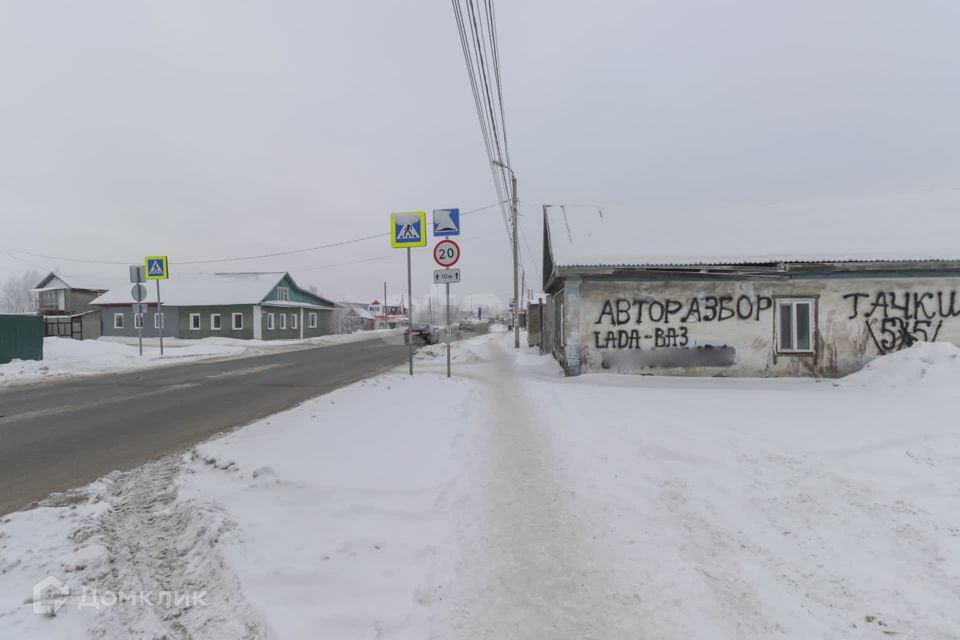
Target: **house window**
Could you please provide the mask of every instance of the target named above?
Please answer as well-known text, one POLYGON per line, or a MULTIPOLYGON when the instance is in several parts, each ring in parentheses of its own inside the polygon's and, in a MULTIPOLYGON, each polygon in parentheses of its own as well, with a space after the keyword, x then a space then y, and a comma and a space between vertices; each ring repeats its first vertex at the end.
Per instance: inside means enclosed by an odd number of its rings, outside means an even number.
POLYGON ((289 300, 289 288, 285 287, 277 287, 277 299, 283 301, 289 300))
POLYGON ((284 331, 287 327, 287 317, 285 313, 281 313, 280 316, 280 329, 284 331))
POLYGON ((221 314, 211 314, 210 319, 211 330, 217 331, 221 330, 221 314))
POLYGON ((201 330, 201 319, 200 314, 196 313, 190 313, 190 330, 192 331, 201 330))
POLYGON ((291 329, 298 329, 298 315, 296 314, 291 314, 291 329))
POLYGON ((114 313, 114 329, 123 329, 124 325, 124 315, 121 313, 114 313))
POLYGON ((267 316, 267 329, 269 330, 273 330, 275 325, 275 314, 273 313, 268 313, 267 316))
POLYGON ((133 315, 134 325, 134 329, 142 329, 143 325, 143 314, 138 313, 133 315))
POLYGON ((813 353, 814 349, 813 328, 813 315, 816 301, 812 299, 777 299, 777 344, 779 353, 813 353))
POLYGON ((232 326, 233 330, 243 330, 243 314, 239 312, 232 313, 232 326))
POLYGON ((41 291, 39 295, 39 306, 43 308, 58 308, 58 291, 54 290, 55 291, 41 291))
POLYGON ((308 322, 309 328, 313 329, 317 328, 317 312, 310 312, 308 315, 308 322))
POLYGON ((165 322, 163 314, 159 313, 154 313, 154 328, 159 329, 164 328, 165 322))

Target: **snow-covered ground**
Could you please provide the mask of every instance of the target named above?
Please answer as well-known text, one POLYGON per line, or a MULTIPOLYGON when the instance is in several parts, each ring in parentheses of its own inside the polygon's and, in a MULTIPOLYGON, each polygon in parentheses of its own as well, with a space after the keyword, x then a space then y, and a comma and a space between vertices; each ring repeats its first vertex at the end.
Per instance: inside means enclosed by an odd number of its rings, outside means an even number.
POLYGON ((510 348, 512 336, 500 332, 455 345, 454 378, 444 378, 444 353, 435 346, 423 351, 413 379, 399 372, 360 382, 138 470, 117 474, 0 521, 0 638, 380 638, 439 639, 836 638, 959 638, 960 625, 960 425, 954 416, 960 381, 958 348, 925 344, 878 361, 868 370, 840 381, 659 378, 600 375, 564 378, 550 359, 510 348), (37 605, 64 604, 55 616, 34 614, 32 585, 49 575, 66 583, 70 595, 37 605))
POLYGON ((15 360, 0 366, 0 386, 56 378, 114 372, 218 358, 250 356, 290 349, 340 344, 375 339, 402 341, 402 330, 394 329, 331 335, 301 340, 264 341, 223 338, 208 338, 200 340, 164 338, 164 356, 160 355, 159 338, 144 339, 144 355, 140 356, 136 338, 105 338, 81 341, 51 337, 44 340, 44 359, 40 361, 15 360))

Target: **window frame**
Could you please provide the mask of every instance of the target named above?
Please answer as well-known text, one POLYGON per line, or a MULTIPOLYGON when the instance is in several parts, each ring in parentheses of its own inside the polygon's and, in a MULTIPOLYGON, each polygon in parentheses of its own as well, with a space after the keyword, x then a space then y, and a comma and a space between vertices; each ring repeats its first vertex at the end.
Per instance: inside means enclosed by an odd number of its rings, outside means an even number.
POLYGON ((231 326, 233 331, 239 331, 243 330, 243 312, 233 312, 231 319, 231 326), (239 319, 239 322, 236 321, 239 319))
POLYGON ((774 297, 775 311, 774 318, 775 334, 775 347, 777 355, 794 356, 808 356, 816 354, 817 315, 818 305, 818 298, 809 296, 791 296, 787 297, 774 297), (809 322, 808 349, 801 349, 797 347, 798 341, 797 305, 804 304, 809 305, 809 322), (787 304, 790 309, 791 337, 792 348, 784 348, 782 342, 782 313, 780 308, 787 304))
POLYGON ((202 330, 202 325, 201 314, 197 313, 189 313, 189 331, 198 331, 202 330), (196 319, 196 326, 194 326, 194 319, 196 319))
POLYGON ((137 313, 133 313, 133 329, 143 329, 143 314, 137 313))
POLYGON ((317 312, 308 312, 308 328, 312 329, 316 329, 318 326, 318 316, 317 312))
POLYGON ((46 309, 57 308, 60 306, 59 299, 59 290, 47 290, 45 291, 40 291, 38 297, 38 307, 46 309))
POLYGON ((154 329, 159 330, 165 328, 165 318, 163 313, 156 312, 153 314, 154 318, 154 329))
POLYGON ((285 313, 280 313, 279 316, 280 322, 279 326, 280 330, 287 330, 287 314, 285 313))
POLYGON ((218 331, 222 330, 222 319, 221 314, 217 313, 211 313, 210 316, 210 327, 211 331, 218 331), (216 319, 216 322, 213 321, 216 319))
POLYGON ((114 312, 114 318, 113 329, 124 329, 124 314, 121 312, 114 312))
POLYGON ((277 300, 282 301, 289 301, 289 296, 290 292, 289 287, 281 286, 277 286, 277 300))
POLYGON ((275 314, 272 312, 267 312, 267 330, 271 331, 275 330, 275 314))
POLYGON ((299 314, 295 313, 291 314, 290 327, 293 330, 299 330, 299 314))

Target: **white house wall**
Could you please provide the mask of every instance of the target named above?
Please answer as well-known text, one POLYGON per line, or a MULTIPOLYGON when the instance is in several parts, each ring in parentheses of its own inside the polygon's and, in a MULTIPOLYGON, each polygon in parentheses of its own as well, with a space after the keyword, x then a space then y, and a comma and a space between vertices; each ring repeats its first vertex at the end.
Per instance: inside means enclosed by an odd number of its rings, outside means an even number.
POLYGON ((776 281, 677 281, 603 280, 584 277, 579 286, 579 302, 569 295, 576 287, 567 286, 564 310, 566 344, 554 351, 564 355, 568 369, 579 365, 581 372, 613 372, 680 375, 803 376, 841 376, 856 370, 881 353, 899 350, 916 340, 960 342, 960 277, 865 278, 833 277, 776 281), (776 353, 775 309, 778 298, 809 298, 814 300, 814 354, 788 355, 776 353))

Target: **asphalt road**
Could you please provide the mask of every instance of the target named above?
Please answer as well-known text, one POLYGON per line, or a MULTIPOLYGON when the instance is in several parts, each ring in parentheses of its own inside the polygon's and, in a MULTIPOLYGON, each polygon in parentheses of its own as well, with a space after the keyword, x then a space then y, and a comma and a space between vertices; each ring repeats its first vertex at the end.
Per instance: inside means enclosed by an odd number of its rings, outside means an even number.
POLYGON ((18 510, 53 493, 82 485, 117 469, 129 469, 166 454, 186 448, 217 433, 253 421, 358 380, 404 363, 407 357, 407 347, 374 339, 342 345, 294 350, 268 355, 171 366, 129 373, 92 376, 67 381, 38 383, 0 390, 0 515, 18 510))

